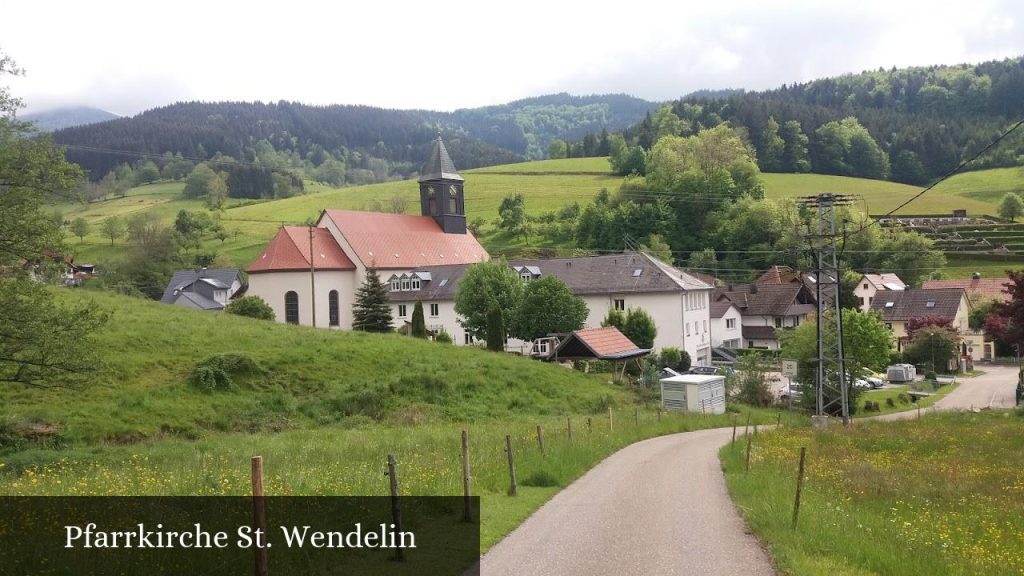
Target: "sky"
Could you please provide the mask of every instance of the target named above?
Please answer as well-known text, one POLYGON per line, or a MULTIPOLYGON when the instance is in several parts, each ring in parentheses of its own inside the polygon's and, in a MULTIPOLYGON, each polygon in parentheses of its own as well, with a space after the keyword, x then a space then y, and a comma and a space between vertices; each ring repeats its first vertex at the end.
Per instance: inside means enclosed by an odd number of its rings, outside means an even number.
POLYGON ((0 0, 0 49, 26 71, 23 77, 0 77, 26 104, 26 113, 67 105, 88 105, 126 116, 178 101, 287 100, 313 104, 361 104, 391 108, 449 110, 504 103, 521 98, 559 92, 577 94, 626 93, 654 101, 670 100, 699 89, 741 88, 755 90, 882 67, 978 62, 1024 55, 1024 2, 1013 0, 975 0, 968 2, 865 0, 833 2, 828 0, 606 1, 522 0, 512 2, 421 0, 242 2, 230 0, 120 1, 0 0))

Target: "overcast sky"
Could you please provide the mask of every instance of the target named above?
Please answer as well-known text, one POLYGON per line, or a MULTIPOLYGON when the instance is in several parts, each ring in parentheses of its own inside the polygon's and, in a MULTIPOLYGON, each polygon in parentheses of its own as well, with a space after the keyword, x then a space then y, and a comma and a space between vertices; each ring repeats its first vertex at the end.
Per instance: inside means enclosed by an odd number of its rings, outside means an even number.
POLYGON ((236 2, 220 0, 151 2, 0 0, 0 50, 15 59, 27 72, 26 78, 2 78, 33 112, 67 104, 90 105, 125 115, 181 100, 289 100, 320 104, 363 104, 393 108, 453 109, 503 103, 519 98, 564 91, 576 94, 627 93, 652 100, 668 100, 702 88, 766 89, 789 83, 882 67, 973 62, 1024 55, 1024 2, 1011 0, 933 1, 718 0, 698 2, 633 0, 573 2, 546 0, 499 2, 289 0, 236 2))

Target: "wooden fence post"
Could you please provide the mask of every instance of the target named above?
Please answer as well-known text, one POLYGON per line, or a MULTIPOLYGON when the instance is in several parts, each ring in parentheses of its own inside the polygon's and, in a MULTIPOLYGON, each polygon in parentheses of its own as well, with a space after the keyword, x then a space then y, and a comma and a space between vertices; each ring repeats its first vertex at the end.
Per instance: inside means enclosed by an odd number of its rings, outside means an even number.
POLYGON ((571 416, 567 416, 566 421, 567 419, 567 437, 569 442, 571 443, 573 439, 572 434, 572 427, 571 416))
MULTIPOLYGON (((251 460, 252 492, 253 500, 254 527, 264 535, 263 542, 266 543, 267 528, 263 479, 263 465, 261 456, 254 456, 251 460)), ((268 549, 264 546, 255 546, 255 576, 268 576, 268 549)))
POLYGON ((777 427, 781 427, 781 412, 778 412, 777 415, 777 427))
POLYGON ((592 419, 591 417, 587 417, 587 426, 588 434, 592 434, 592 419))
POLYGON ((510 487, 508 493, 511 496, 517 496, 517 483, 515 469, 513 447, 512 449, 511 435, 506 435, 506 450, 508 461, 510 480, 510 487))
POLYGON ((747 442, 746 448, 745 467, 745 473, 749 472, 750 463, 751 445, 753 436, 750 433, 746 434, 747 442))
POLYGON ((731 445, 734 445, 735 443, 737 426, 735 418, 733 418, 732 435, 731 445))
POLYGON ((635 425, 639 426, 640 422, 640 412, 639 407, 635 407, 635 425))
POLYGON ((469 440, 467 431, 463 430, 461 436, 462 473, 463 475, 464 499, 464 507, 463 522, 472 522, 471 501, 470 469, 469 454, 469 440))
MULTIPOLYGON (((397 472, 397 463, 395 458, 392 454, 388 454, 387 459, 393 521, 396 532, 402 533, 402 525, 399 494, 399 482, 397 472)), ((396 546, 395 551, 394 560, 403 560, 403 549, 396 546)))
POLYGON ((544 443, 543 434, 541 425, 538 424, 536 428, 537 441, 538 445, 542 458, 545 456, 544 443))
POLYGON ((657 422, 659 423, 661 422, 662 410, 660 406, 657 410, 657 422))
POLYGON ((614 428, 613 423, 613 412, 611 407, 609 405, 608 410, 608 416, 609 432, 613 432, 614 428))
POLYGON ((792 528, 796 530, 801 500, 801 495, 804 481, 805 459, 806 447, 801 447, 800 452, 798 471, 797 483, 792 521, 792 528))
POLYGON ((745 436, 746 435, 748 434, 751 420, 751 415, 749 412, 748 415, 744 431, 745 436))

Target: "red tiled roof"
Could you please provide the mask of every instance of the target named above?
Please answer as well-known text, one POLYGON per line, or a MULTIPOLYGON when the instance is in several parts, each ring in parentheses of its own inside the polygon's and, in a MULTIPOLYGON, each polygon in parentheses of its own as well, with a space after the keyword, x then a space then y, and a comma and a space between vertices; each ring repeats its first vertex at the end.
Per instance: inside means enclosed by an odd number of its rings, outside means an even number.
MULTIPOLYGON (((247 269, 248 273, 297 270, 306 270, 310 269, 309 248, 309 228, 301 226, 283 226, 262 253, 247 269)), ((342 250, 329 230, 322 228, 314 228, 313 249, 315 256, 315 268, 321 270, 354 270, 355 266, 342 250)))
POLYGON ((597 358, 615 357, 639 350, 638 346, 613 326, 579 330, 573 333, 574 337, 587 346, 597 358))
POLYGON ((333 221, 364 265, 372 265, 380 269, 405 269, 436 265, 455 264, 470 264, 489 259, 489 255, 471 233, 461 234, 445 234, 433 218, 424 216, 340 210, 325 210, 324 214, 333 221))
POLYGON ((922 289, 930 290, 935 289, 960 288, 965 290, 970 295, 979 295, 986 298, 998 298, 1004 300, 1009 300, 1009 294, 1004 290, 1012 282, 1005 278, 997 279, 980 279, 958 280, 927 280, 923 282, 922 289))
POLYGON ((794 271, 791 267, 783 265, 774 265, 760 276, 755 282, 757 284, 765 284, 774 285, 785 284, 801 280, 799 272, 794 271))
MULTIPOLYGON (((905 283, 894 273, 882 273, 880 274, 863 274, 864 278, 870 282, 877 289, 884 290, 889 289, 885 284, 891 284, 905 289, 906 287, 905 283)), ((952 286, 942 286, 945 287, 954 287, 952 286)))

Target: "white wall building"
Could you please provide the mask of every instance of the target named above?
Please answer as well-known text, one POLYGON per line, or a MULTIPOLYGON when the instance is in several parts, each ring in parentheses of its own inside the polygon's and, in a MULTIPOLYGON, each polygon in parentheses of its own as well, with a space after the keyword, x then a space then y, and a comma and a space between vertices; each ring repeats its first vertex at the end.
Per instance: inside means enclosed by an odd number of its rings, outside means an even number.
POLYGON ((858 309, 862 311, 867 311, 872 308, 872 304, 878 291, 901 291, 907 289, 905 284, 895 273, 884 273, 882 274, 863 274, 854 290, 854 296, 857 300, 858 309))

